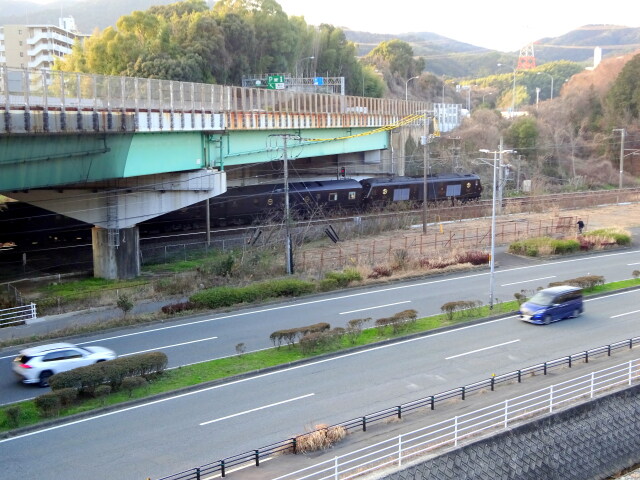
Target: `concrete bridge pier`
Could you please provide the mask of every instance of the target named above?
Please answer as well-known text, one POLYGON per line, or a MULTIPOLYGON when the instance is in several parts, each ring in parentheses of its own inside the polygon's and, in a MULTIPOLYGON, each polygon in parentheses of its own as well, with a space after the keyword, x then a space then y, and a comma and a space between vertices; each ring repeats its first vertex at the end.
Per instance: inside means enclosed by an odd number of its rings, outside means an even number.
POLYGON ((92 232, 94 268, 94 276, 109 279, 129 279, 140 275, 140 256, 138 223, 224 193, 226 189, 226 175, 224 171, 206 168, 191 171, 141 176, 110 180, 66 188, 29 190, 10 192, 12 197, 94 225, 92 232))
POLYGON ((140 263, 139 230, 137 226, 115 230, 98 227, 92 227, 94 277, 113 279, 127 279, 134 278, 140 275, 140 263))

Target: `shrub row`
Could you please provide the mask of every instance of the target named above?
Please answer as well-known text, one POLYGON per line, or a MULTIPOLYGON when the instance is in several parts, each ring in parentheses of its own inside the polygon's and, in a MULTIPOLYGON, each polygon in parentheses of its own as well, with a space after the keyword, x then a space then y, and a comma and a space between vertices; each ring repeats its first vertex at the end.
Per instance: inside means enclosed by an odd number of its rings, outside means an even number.
POLYGON ((287 278, 258 283, 242 287, 218 287, 204 290, 195 294, 190 297, 190 301, 194 303, 197 307, 214 308, 227 307, 242 303, 246 303, 280 297, 293 296, 297 296, 310 293, 314 291, 315 287, 312 282, 291 278, 287 278))
POLYGON ((190 301, 180 302, 163 306, 161 309, 162 312, 166 314, 173 314, 178 313, 184 311, 196 309, 197 307, 195 303, 190 301))
POLYGON ((585 289, 592 288, 599 285, 603 285, 605 280, 603 276, 592 275, 588 275, 558 282, 552 282, 547 286, 551 287, 563 285, 569 285, 579 287, 585 289))
POLYGON ((98 385, 109 384, 114 390, 120 388, 125 378, 138 376, 147 377, 162 373, 166 368, 168 362, 166 354, 160 352, 149 352, 116 359, 70 370, 53 375, 48 381, 53 391, 69 388, 75 389, 82 393, 93 394, 98 385))
POLYGON ((393 272, 392 268, 385 266, 376 266, 368 276, 368 278, 373 279, 377 279, 383 277, 387 277, 392 276, 393 272))
POLYGON ((603 243, 603 239, 606 243, 607 240, 614 243, 618 245, 631 245, 631 235, 627 232, 623 230, 619 229, 599 229, 584 233, 584 236, 593 239, 598 243, 603 243))
POLYGON ((398 333, 415 322, 417 318, 417 310, 409 309, 397 313, 390 317, 384 317, 376 320, 375 325, 378 330, 382 333, 386 327, 390 326, 394 334, 398 333))
POLYGON ((456 255, 456 262, 460 264, 469 263, 473 265, 482 265, 486 264, 490 262, 490 253, 481 251, 467 251, 456 255))
POLYGON ((459 311, 470 310, 478 307, 482 305, 482 301, 455 301, 451 302, 447 302, 441 306, 441 311, 446 314, 448 320, 452 322, 455 312, 459 311))
POLYGON ((330 324, 323 322, 317 324, 289 329, 275 331, 270 335, 270 339, 274 345, 279 348, 284 342, 290 346, 303 337, 311 333, 317 333, 326 331, 330 329, 330 324))
POLYGON ((308 354, 316 350, 325 349, 336 346, 336 347, 340 345, 341 341, 345 334, 346 330, 340 327, 329 330, 309 333, 303 336, 299 341, 300 351, 304 354, 308 354))
POLYGON ((509 253, 536 257, 542 254, 564 254, 578 251, 581 247, 580 241, 573 239, 555 239, 548 237, 538 237, 514 242, 509 245, 509 253))
POLYGON ((351 283, 355 281, 361 281, 362 279, 361 273, 354 269, 347 269, 341 272, 329 272, 325 275, 325 279, 330 280, 335 280, 337 286, 342 288, 347 286, 351 283))

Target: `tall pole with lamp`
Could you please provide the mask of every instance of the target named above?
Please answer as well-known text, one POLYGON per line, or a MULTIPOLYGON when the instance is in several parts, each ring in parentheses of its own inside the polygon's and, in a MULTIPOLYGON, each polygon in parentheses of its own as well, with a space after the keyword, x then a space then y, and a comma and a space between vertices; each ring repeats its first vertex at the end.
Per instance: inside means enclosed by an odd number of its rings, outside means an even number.
MULTIPOLYGON (((492 208, 491 231, 490 262, 490 293, 489 306, 492 311, 494 302, 494 290, 495 254, 495 236, 496 214, 496 189, 497 179, 498 159, 498 155, 504 153, 510 153, 512 150, 501 150, 492 151, 485 149, 481 149, 480 152, 485 153, 493 153, 494 156, 493 161, 493 175, 492 198, 492 208)), ((503 168, 501 164, 499 168, 503 168)))
POLYGON ((553 98, 554 90, 554 78, 551 74, 544 72, 537 72, 537 75, 541 75, 541 74, 549 76, 551 79, 551 83, 550 100, 554 99, 553 98))
POLYGON ((410 78, 405 82, 405 101, 408 101, 408 86, 409 82, 415 79, 419 78, 419 76, 415 76, 410 78))

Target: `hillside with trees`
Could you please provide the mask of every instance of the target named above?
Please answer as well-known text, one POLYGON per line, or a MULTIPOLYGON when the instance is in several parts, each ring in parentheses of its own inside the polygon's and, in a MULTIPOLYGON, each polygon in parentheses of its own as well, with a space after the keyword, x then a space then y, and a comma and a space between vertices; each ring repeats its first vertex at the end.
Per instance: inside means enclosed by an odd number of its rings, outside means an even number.
MULTIPOLYGON (((456 132, 461 139, 464 158, 473 159, 480 148, 496 148, 503 136, 506 148, 518 150, 514 168, 522 172, 523 178, 531 178, 537 191, 564 191, 568 189, 599 188, 618 185, 619 169, 620 133, 613 130, 626 128, 625 155, 625 186, 635 185, 640 171, 640 158, 633 152, 640 152, 640 52, 624 56, 606 59, 596 69, 578 71, 562 84, 554 98, 535 105, 525 101, 518 109, 528 113, 513 120, 504 118, 497 110, 484 106, 475 110, 456 132)), ((523 83, 533 76, 527 71, 522 78, 523 83)), ((571 68, 570 62, 565 62, 564 68, 571 68)), ((473 168, 473 161, 464 166, 473 168)))
MULTIPOLYGON (((595 70, 585 70, 585 64, 563 60, 544 63, 533 69, 513 71, 514 61, 495 62, 504 58, 493 52, 482 52, 483 60, 478 62, 479 76, 459 76, 449 71, 440 76, 429 72, 430 58, 418 55, 411 43, 397 38, 381 41, 362 56, 343 30, 331 25, 310 26, 300 17, 288 16, 275 0, 219 0, 212 9, 202 0, 189 0, 173 4, 156 6, 120 17, 115 25, 95 34, 56 67, 64 70, 239 85, 243 75, 295 71, 300 67, 310 75, 345 76, 347 94, 377 97, 405 98, 469 105, 472 112, 459 129, 433 146, 434 171, 475 170, 479 168, 474 161, 480 148, 496 149, 502 136, 506 148, 518 150, 518 169, 525 178, 535 179, 535 185, 542 190, 617 186, 619 135, 614 129, 626 128, 629 158, 624 171, 636 171, 634 149, 640 150, 640 57, 630 54, 605 59, 595 70), (509 120, 499 112, 513 110, 526 114, 509 120)), ((465 55, 476 55, 470 47, 465 55)))

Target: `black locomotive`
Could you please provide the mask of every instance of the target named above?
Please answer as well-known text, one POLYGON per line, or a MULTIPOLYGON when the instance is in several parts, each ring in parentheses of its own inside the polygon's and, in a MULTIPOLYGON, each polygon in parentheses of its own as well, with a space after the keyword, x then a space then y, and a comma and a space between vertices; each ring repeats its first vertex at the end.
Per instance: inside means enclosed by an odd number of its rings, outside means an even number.
MULTIPOLYGON (((351 179, 289 182, 289 197, 291 212, 300 217, 309 217, 319 213, 351 212, 383 207, 396 202, 407 202, 418 204, 423 200, 424 177, 374 177, 358 181, 351 179)), ((90 225, 22 202, 8 202, 0 212, 0 243, 14 243, 22 247, 35 245, 39 247, 58 244, 91 243, 90 225)), ((281 218, 285 199, 284 184, 262 184, 239 187, 231 187, 223 194, 209 200, 209 213, 211 226, 216 227, 249 224, 281 218)), ((462 203, 479 199, 482 191, 480 179, 476 174, 455 174, 428 175, 427 182, 427 202, 445 201, 462 203)), ((171 232, 198 230, 206 227, 206 202, 200 202, 193 205, 162 215, 139 224, 141 237, 171 232)))

